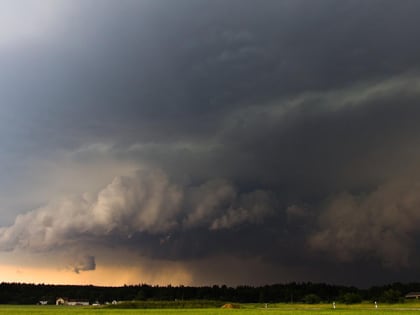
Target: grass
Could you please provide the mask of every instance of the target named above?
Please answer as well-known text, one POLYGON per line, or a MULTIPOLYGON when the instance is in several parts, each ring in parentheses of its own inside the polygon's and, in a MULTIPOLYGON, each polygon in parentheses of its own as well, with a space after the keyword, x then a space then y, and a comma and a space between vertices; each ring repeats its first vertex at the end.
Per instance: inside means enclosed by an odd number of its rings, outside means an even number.
POLYGON ((218 308, 192 309, 170 309, 166 308, 158 309, 115 309, 104 307, 76 307, 54 306, 18 306, 0 305, 0 314, 15 315, 29 314, 34 315, 53 315, 57 314, 66 315, 132 315, 136 314, 149 315, 225 315, 229 314, 234 315, 331 315, 394 315, 401 314, 408 315, 420 313, 420 304, 416 303, 395 304, 389 305, 384 304, 375 309, 373 303, 364 303, 355 305, 337 305, 337 309, 332 309, 332 305, 328 304, 304 305, 306 304, 269 304, 266 310, 263 304, 247 304, 241 305, 241 309, 222 309, 218 308))
POLYGON ((107 308, 124 309, 194 309, 211 308, 215 309, 220 308, 226 303, 220 301, 204 300, 180 300, 176 301, 140 301, 124 302, 113 305, 106 306, 107 308))

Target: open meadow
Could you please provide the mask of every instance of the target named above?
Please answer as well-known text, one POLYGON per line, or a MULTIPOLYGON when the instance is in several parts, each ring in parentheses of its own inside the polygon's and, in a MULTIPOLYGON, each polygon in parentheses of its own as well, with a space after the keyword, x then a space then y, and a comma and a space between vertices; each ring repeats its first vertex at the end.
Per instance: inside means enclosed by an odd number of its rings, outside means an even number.
POLYGON ((370 304, 365 303, 356 305, 341 305, 334 309, 328 304, 311 305, 295 304, 276 304, 270 305, 267 309, 262 306, 264 305, 248 304, 241 305, 241 309, 223 309, 217 308, 195 309, 115 309, 104 307, 75 307, 41 306, 14 306, 4 305, 0 306, 0 314, 17 315, 23 314, 42 315, 51 315, 55 314, 70 315, 129 315, 133 314, 156 315, 219 315, 223 314, 242 315, 285 315, 290 314, 294 315, 317 314, 324 315, 328 314, 347 315, 381 315, 379 314, 390 315, 405 314, 407 315, 420 313, 420 304, 405 304, 383 305, 376 309, 370 304))

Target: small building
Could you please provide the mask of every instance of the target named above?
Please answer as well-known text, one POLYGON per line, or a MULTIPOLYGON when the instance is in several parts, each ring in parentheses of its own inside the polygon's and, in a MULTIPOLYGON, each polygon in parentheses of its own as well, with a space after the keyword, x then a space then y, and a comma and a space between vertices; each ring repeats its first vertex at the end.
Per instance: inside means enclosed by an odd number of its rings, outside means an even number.
POLYGON ((420 292, 410 292, 406 294, 405 297, 407 299, 419 299, 420 297, 420 292))
POLYGON ((67 298, 63 298, 59 297, 58 299, 57 297, 56 304, 57 305, 66 305, 67 298))
POLYGON ((60 305, 77 306, 89 306, 89 301, 84 299, 75 299, 61 298, 61 297, 56 299, 56 305, 60 305))

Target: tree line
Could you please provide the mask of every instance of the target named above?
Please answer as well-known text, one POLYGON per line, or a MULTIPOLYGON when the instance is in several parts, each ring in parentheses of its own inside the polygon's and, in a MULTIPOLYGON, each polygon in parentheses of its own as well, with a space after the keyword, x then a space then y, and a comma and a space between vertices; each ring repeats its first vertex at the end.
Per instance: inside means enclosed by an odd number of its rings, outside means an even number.
POLYGON ((35 304, 41 301, 48 301, 48 304, 55 304, 57 297, 66 297, 72 299, 87 299, 92 303, 96 302, 103 303, 115 301, 173 301, 200 300, 227 301, 239 303, 307 303, 311 304, 323 302, 330 303, 334 301, 348 304, 357 303, 363 300, 390 303, 402 302, 406 293, 415 291, 420 292, 420 283, 411 283, 407 284, 397 283, 381 286, 377 286, 366 289, 360 289, 355 287, 306 282, 301 283, 291 282, 293 283, 258 286, 245 286, 229 287, 225 285, 203 286, 198 287, 190 286, 153 286, 145 284, 133 285, 127 285, 119 287, 107 287, 88 285, 58 285, 14 283, 0 283, 0 304, 35 304))

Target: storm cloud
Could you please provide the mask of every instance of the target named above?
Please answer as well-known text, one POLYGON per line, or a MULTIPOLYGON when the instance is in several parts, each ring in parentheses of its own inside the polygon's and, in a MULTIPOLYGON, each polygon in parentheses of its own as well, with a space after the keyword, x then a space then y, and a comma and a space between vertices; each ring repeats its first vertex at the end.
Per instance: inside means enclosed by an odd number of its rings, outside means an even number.
POLYGON ((67 259, 67 268, 82 274, 129 259, 131 265, 159 262, 156 266, 176 264, 184 278, 199 284, 228 279, 230 284, 314 280, 364 285, 406 279, 416 273, 418 237, 420 110, 420 47, 417 17, 420 7, 418 1, 362 1, 304 0, 266 1, 259 3, 250 0, 218 1, 87 1, 59 2, 30 0, 24 10, 20 5, 0 3, 0 64, 0 249, 4 252, 53 255, 68 249, 75 255, 67 259), (119 250, 120 257, 107 254, 119 250), (207 276, 197 272, 206 267, 207 276))

